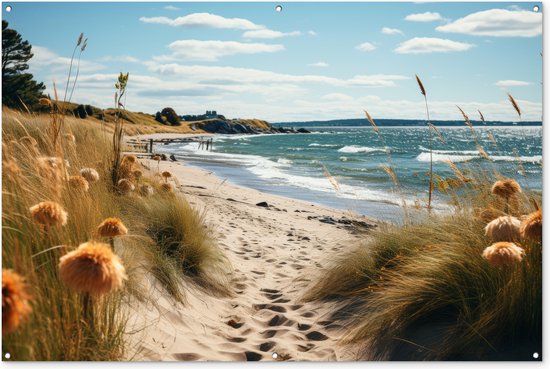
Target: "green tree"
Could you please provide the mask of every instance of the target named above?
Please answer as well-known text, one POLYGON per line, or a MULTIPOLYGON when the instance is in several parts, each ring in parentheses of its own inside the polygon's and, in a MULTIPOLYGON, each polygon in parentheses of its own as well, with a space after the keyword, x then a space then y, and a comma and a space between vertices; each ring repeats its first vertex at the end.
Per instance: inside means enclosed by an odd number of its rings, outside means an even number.
POLYGON ((35 81, 32 74, 28 73, 24 73, 29 67, 27 63, 33 56, 32 47, 27 40, 23 41, 21 35, 15 30, 8 28, 8 23, 2 20, 2 89, 3 95, 2 100, 2 104, 14 108, 23 108, 24 105, 30 108, 37 104, 38 99, 42 94, 45 88, 44 84, 35 81))

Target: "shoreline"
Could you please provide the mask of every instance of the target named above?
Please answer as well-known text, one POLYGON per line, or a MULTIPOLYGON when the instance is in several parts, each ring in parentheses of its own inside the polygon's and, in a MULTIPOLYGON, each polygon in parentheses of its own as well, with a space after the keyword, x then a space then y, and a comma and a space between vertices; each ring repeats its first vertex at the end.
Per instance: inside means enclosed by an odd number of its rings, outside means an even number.
MULTIPOLYGON (((328 193, 315 187, 306 187, 287 181, 272 181, 256 174, 247 169, 247 166, 234 162, 230 157, 228 162, 223 158, 199 157, 193 153, 188 156, 186 151, 179 152, 163 149, 163 145, 157 144, 155 148, 155 153, 169 155, 174 153, 179 163, 209 172, 211 172, 235 186, 289 199, 310 203, 337 211, 353 213, 371 220, 390 222, 400 224, 406 216, 401 205, 382 198, 392 197, 392 191, 385 191, 380 199, 374 200, 363 199, 358 197, 342 196, 335 190, 328 193)), ((168 139, 184 137, 200 137, 205 135, 200 134, 196 135, 183 134, 158 133, 135 136, 128 136, 128 138, 146 141, 150 139, 168 139)), ((264 135, 240 135, 208 134, 209 137, 233 138, 233 136, 256 137, 264 135)), ((228 155, 214 151, 210 152, 215 155, 228 155)), ((323 179, 332 190, 329 179, 323 179)), ((290 176, 295 176, 300 174, 289 172, 290 176)))
POLYGON ((132 306, 130 329, 141 333, 129 336, 130 355, 139 360, 197 361, 258 360, 297 360, 314 361, 353 360, 357 354, 352 347, 337 344, 345 330, 329 318, 338 303, 302 302, 303 294, 331 264, 334 258, 327 255, 340 254, 369 238, 368 233, 375 222, 362 216, 301 201, 265 193, 231 184, 202 169, 175 162, 139 159, 154 178, 158 170, 171 172, 173 177, 168 181, 175 185, 177 194, 183 196, 198 211, 204 214, 205 224, 233 267, 230 272, 232 296, 226 297, 211 296, 201 289, 188 286, 185 304, 175 304, 166 294, 158 282, 146 280, 147 288, 158 306, 132 306), (272 352, 277 352, 278 359, 273 359, 272 352), (347 221, 333 223, 329 219, 347 221), (268 206, 257 206, 264 201, 268 206))

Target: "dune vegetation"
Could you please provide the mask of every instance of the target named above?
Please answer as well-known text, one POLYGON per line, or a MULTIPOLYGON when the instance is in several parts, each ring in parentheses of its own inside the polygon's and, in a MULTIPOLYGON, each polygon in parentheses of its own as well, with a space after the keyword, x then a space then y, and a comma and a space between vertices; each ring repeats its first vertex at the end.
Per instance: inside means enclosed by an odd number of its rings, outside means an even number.
MULTIPOLYGON (((485 167, 467 163, 461 168, 450 162, 455 178, 441 178, 428 167, 429 193, 438 190, 448 195, 450 211, 439 213, 431 210, 429 202, 423 218, 407 219, 403 225, 383 224, 360 244, 331 262, 331 266, 321 275, 307 292, 303 299, 340 302, 339 308, 331 314, 347 328, 342 343, 359 344, 361 359, 376 360, 528 360, 539 358, 542 347, 542 211, 539 207, 541 195, 521 188, 517 182, 485 167)), ((399 181, 391 166, 391 153, 387 153, 390 163, 384 168, 398 187, 399 181)), ((480 152, 484 152, 466 114, 461 110, 480 152)), ((431 139, 443 139, 435 127, 428 124, 431 139)), ((367 112, 367 117, 379 138, 383 138, 374 121, 367 112)), ((516 173, 523 172, 519 160, 514 165, 516 173)), ((519 107, 510 95, 515 110, 521 114, 519 107)), ((422 95, 426 96, 426 91, 418 78, 422 95)), ((490 163, 490 156, 484 158, 490 163)))
MULTIPOLYGON (((136 157, 122 153, 122 138, 125 129, 121 120, 111 123, 79 119, 59 114, 52 108, 50 114, 30 114, 4 108, 2 132, 3 266, 3 354, 9 352, 12 360, 117 360, 126 358, 125 339, 127 332, 128 306, 133 299, 148 299, 144 287, 146 279, 156 279, 177 302, 185 303, 185 288, 195 286, 213 294, 229 294, 227 274, 231 271, 230 265, 205 228, 204 217, 190 206, 183 196, 176 195, 173 180, 157 177, 155 168, 148 170, 136 157)), ((41 104, 55 106, 49 99, 42 99, 41 104)))

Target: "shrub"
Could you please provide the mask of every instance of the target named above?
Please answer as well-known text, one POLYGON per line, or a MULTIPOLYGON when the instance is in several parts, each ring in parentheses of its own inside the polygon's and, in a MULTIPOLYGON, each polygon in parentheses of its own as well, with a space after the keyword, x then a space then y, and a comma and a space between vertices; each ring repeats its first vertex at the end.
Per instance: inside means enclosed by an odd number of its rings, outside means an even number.
POLYGON ((180 118, 172 108, 168 107, 166 107, 161 111, 161 115, 166 118, 167 121, 173 126, 177 126, 181 125, 180 120, 180 118))

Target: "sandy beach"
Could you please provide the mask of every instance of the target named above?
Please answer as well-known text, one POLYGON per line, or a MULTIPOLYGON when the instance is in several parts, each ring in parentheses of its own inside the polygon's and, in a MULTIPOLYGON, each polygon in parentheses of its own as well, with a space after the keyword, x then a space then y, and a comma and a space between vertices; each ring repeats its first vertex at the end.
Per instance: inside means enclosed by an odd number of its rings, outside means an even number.
MULTIPOLYGON (((149 283, 149 290, 158 306, 135 306, 129 325, 138 332, 131 335, 129 358, 136 360, 269 360, 313 360, 317 361, 340 360, 353 360, 355 356, 352 348, 338 345, 342 327, 327 318, 334 306, 317 302, 308 304, 300 301, 305 290, 333 257, 366 237, 366 227, 355 227, 346 223, 353 221, 374 223, 363 217, 309 203, 267 194, 231 184, 204 170, 174 162, 160 161, 160 171, 167 170, 174 176, 172 180, 178 192, 196 208, 204 212, 207 225, 234 268, 230 273, 233 296, 221 298, 209 295, 198 289, 187 288, 187 301, 183 304, 174 303, 157 283, 149 283), (265 201, 268 206, 257 206, 265 201)), ((140 161, 154 175, 157 171, 157 162, 145 159, 140 161)))

